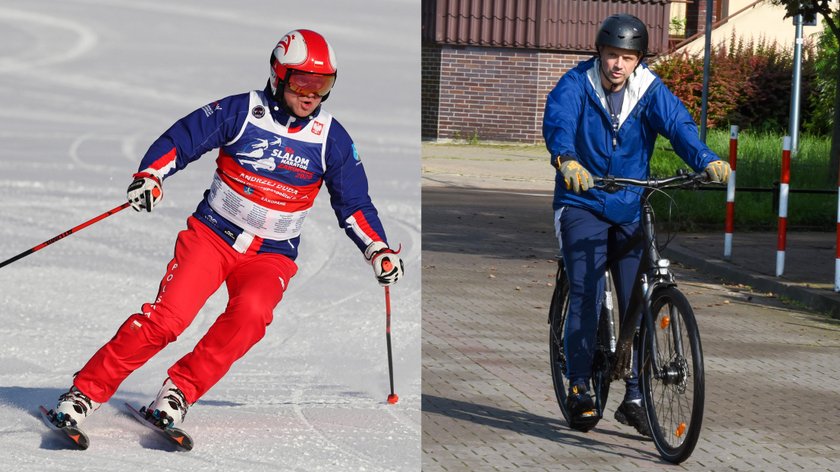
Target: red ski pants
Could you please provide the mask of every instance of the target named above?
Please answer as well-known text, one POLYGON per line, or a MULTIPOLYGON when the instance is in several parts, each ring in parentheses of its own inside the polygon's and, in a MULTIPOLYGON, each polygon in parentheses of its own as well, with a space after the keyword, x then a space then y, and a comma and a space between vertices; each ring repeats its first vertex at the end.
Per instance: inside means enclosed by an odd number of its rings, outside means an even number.
POLYGON ((131 315, 119 329, 114 337, 97 351, 75 378, 74 385, 96 402, 106 403, 125 378, 174 340, 188 327, 207 300, 225 282, 230 298, 226 308, 191 352, 175 363, 168 371, 169 376, 190 403, 194 403, 225 375, 233 363, 241 357, 264 336, 266 328, 273 319, 273 310, 280 301, 289 281, 297 271, 297 265, 286 256, 266 253, 260 254, 250 250, 244 254, 237 252, 197 219, 189 217, 187 229, 178 234, 174 257, 168 265, 155 302, 142 305, 142 313, 131 315))

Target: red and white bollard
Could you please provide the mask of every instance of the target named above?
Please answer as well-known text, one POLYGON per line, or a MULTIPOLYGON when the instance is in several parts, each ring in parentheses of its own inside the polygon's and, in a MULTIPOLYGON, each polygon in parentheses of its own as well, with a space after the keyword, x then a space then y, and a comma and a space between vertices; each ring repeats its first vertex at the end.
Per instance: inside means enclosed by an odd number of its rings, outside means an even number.
POLYGON ((840 292, 840 176, 838 179, 838 202, 837 225, 836 248, 835 271, 835 275, 834 292, 840 292))
POLYGON ((779 206, 777 253, 776 264, 776 276, 779 277, 784 273, 784 264, 786 240, 786 229, 790 175, 790 158, 791 140, 790 136, 785 136, 783 142, 779 206))
POLYGON ((730 129, 730 138, 729 161, 731 172, 728 183, 726 202, 725 234, 724 247, 724 260, 731 260, 732 250, 732 244, 734 228, 734 219, 736 176, 737 150, 738 142, 738 133, 739 129, 737 125, 732 125, 730 129))

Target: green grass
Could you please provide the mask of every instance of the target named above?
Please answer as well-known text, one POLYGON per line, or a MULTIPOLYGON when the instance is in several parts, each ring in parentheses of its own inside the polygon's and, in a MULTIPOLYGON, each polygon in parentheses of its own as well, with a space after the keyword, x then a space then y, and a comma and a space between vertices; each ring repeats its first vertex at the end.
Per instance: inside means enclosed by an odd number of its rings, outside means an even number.
MULTIPOLYGON (((799 153, 791 159, 791 191, 788 209, 788 223, 790 228, 818 230, 834 230, 836 221, 837 209, 837 185, 831 178, 829 170, 830 138, 800 135, 799 153), (808 194, 796 193, 795 189, 817 189, 833 191, 828 194, 808 194)), ((744 130, 739 136, 737 166, 737 188, 771 188, 781 178, 782 136, 765 133, 755 134, 744 130)), ((666 197, 658 196, 653 199, 655 211, 660 222, 669 222, 671 226, 682 231, 715 230, 724 228, 726 191, 673 191, 672 195, 677 205, 670 220, 667 216, 669 207, 666 197)), ((736 191, 735 208, 735 230, 766 230, 777 228, 778 208, 774 205, 772 193, 736 191)), ((661 177, 673 174, 677 168, 687 168, 684 162, 674 153, 666 139, 659 137, 651 163, 651 175, 661 177)), ((707 136, 707 145, 723 159, 729 160, 729 132, 725 130, 710 130, 707 136)))

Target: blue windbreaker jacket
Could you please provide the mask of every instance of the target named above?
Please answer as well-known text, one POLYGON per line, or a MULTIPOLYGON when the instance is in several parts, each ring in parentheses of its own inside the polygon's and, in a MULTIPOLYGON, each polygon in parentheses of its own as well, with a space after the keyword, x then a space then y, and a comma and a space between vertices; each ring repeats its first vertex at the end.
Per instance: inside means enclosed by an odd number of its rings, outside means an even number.
MULTIPOLYGON (((598 71, 598 58, 593 58, 583 62, 565 74, 548 96, 543 119, 543 135, 553 164, 559 155, 574 158, 594 176, 610 176, 640 179, 648 178, 650 160, 658 133, 668 138, 677 154, 696 171, 702 171, 710 162, 720 159, 698 137, 697 126, 683 104, 645 64, 641 64, 628 80, 614 146, 612 128, 598 71)), ((628 188, 612 194, 596 188, 579 194, 567 189, 559 169, 556 173, 553 206, 555 210, 565 206, 585 208, 618 224, 636 222, 640 217, 640 191, 636 188, 628 188)))

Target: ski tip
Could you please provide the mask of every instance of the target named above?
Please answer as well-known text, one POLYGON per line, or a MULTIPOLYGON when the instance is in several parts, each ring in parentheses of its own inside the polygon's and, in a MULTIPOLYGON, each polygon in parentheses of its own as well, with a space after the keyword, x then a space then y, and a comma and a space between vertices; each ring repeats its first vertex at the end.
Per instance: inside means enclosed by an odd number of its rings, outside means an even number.
POLYGON ((88 449, 89 445, 89 441, 87 437, 79 432, 69 432, 69 430, 66 434, 78 447, 79 449, 84 450, 88 449))
POLYGON ((45 424, 53 431, 65 437, 73 443, 79 450, 87 450, 90 444, 89 439, 86 434, 76 427, 74 426, 68 426, 60 427, 52 422, 49 411, 44 405, 39 405, 39 410, 45 424))
POLYGON ((171 438, 174 441, 182 448, 187 451, 192 450, 193 446, 193 441, 189 436, 183 435, 180 436, 172 435, 171 438))

